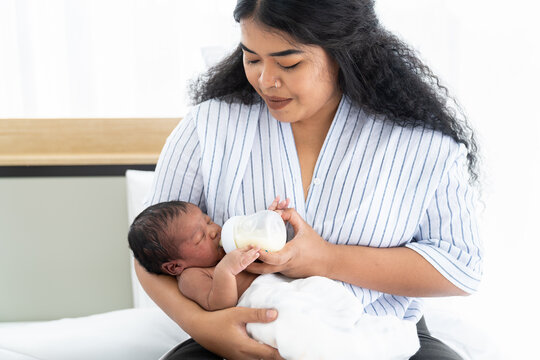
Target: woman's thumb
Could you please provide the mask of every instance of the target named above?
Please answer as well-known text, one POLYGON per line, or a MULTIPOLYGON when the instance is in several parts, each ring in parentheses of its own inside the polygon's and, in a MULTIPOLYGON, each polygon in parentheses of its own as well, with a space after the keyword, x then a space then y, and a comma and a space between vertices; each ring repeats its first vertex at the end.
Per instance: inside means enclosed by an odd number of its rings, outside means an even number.
POLYGON ((298 232, 303 224, 304 224, 304 220, 302 218, 294 208, 288 208, 290 209, 285 209, 281 215, 283 220, 286 222, 290 223, 294 230, 295 235, 299 233, 298 232))
POLYGON ((273 321, 277 318, 278 312, 277 314, 277 310, 273 309, 248 309, 248 317, 245 322, 265 323, 273 321))

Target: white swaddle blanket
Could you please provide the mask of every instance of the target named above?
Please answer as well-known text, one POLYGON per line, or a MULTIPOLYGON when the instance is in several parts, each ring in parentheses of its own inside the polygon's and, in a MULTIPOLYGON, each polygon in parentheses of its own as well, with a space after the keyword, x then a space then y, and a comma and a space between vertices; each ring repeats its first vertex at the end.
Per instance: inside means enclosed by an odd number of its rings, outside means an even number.
POLYGON ((322 277, 313 277, 293 280, 278 274, 266 274, 258 277, 241 297, 238 306, 257 308, 276 308, 279 314, 277 320, 268 324, 252 323, 247 324, 247 331, 253 338, 278 349, 282 357, 289 360, 308 359, 358 359, 381 360, 408 359, 420 348, 415 322, 402 320, 389 316, 374 316, 363 313, 362 303, 338 282, 322 277))

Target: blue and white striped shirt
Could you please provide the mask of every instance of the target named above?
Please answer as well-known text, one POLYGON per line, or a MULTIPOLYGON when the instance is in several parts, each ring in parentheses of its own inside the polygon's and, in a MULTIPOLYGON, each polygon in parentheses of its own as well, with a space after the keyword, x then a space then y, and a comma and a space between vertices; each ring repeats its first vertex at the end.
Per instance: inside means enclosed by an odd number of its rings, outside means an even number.
MULTIPOLYGON (((469 293, 477 291, 482 273, 482 248, 478 237, 472 191, 468 183, 465 147, 439 132, 423 128, 407 128, 367 115, 343 96, 318 158, 307 197, 304 198, 300 168, 291 126, 274 119, 263 102, 254 105, 232 104, 213 100, 197 105, 169 136, 159 159, 148 204, 178 199, 195 203, 221 226, 230 216, 248 214, 267 208, 276 195, 291 198, 291 204, 314 230, 330 243, 383 247, 407 246, 420 254, 457 287, 469 293)), ((362 302, 367 313, 377 315, 391 315, 415 321, 422 316, 421 304, 416 298, 393 295, 344 283, 362 302)))

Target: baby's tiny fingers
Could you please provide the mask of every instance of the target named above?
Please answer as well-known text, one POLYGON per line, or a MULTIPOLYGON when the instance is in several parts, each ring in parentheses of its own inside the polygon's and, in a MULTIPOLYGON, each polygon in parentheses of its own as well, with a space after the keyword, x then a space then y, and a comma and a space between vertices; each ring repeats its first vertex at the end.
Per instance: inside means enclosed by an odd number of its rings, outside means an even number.
POLYGON ((242 266, 245 270, 245 266, 246 267, 255 261, 260 255, 258 251, 254 251, 254 249, 253 249, 251 250, 250 250, 242 256, 241 263, 242 266))

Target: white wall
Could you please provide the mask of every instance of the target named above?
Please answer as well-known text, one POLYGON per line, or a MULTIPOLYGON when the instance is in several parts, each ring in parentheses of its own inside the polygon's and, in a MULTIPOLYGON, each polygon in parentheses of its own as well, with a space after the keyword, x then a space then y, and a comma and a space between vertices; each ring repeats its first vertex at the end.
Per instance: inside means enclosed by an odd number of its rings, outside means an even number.
POLYGON ((178 117, 184 115, 187 107, 187 82, 205 67, 200 49, 217 46, 231 47, 236 40, 236 26, 232 16, 235 0, 206 0, 200 1, 154 0, 0 0, 0 117, 178 117))

